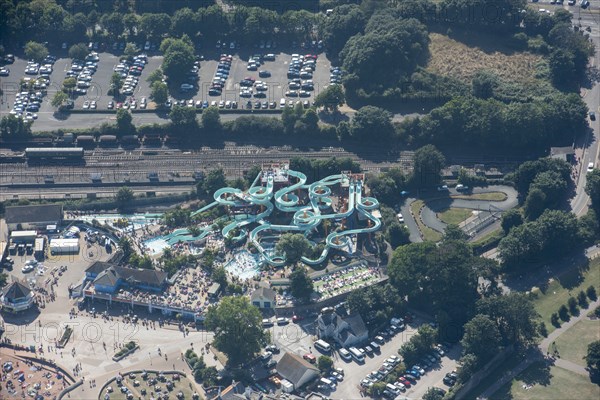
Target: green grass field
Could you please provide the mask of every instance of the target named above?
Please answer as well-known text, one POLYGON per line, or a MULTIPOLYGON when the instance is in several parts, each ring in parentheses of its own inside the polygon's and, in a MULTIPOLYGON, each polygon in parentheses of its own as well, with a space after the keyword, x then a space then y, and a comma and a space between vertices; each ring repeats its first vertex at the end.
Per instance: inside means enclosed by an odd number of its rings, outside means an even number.
POLYGON ((490 192, 486 193, 467 194, 453 195, 449 196, 454 199, 478 200, 497 201, 503 201, 507 199, 507 195, 502 192, 490 192))
POLYGON ((457 225, 464 221, 472 215, 472 210, 460 208, 450 208, 446 210, 437 214, 438 218, 443 222, 447 224, 453 224, 457 225))
POLYGON ((569 329, 556 340, 556 344, 561 358, 568 360, 585 367, 586 363, 583 358, 587 353, 587 348, 590 343, 597 340, 600 340, 600 320, 581 320, 569 329))
POLYGON ((532 295, 535 308, 537 312, 541 315, 541 320, 545 322, 548 332, 552 332, 555 328, 550 321, 552 313, 557 312, 562 304, 566 304, 570 296, 576 297, 579 291, 587 289, 590 285, 594 285, 597 291, 600 291, 600 257, 594 260, 590 261, 589 267, 586 271, 582 271, 575 269, 569 271, 553 281, 543 291, 540 287, 532 289, 532 295))
POLYGON ((595 400, 600 398, 600 386, 592 383, 589 378, 566 370, 559 367, 551 366, 547 366, 541 362, 533 364, 516 377, 512 382, 505 385, 498 390, 490 399, 497 400, 565 400, 569 399, 586 400, 595 400))
POLYGON ((423 224, 423 223, 420 219, 420 211, 424 204, 423 200, 415 200, 411 205, 411 211, 415 218, 418 227, 422 234, 425 241, 429 241, 436 242, 441 240, 442 234, 434 230, 423 224))

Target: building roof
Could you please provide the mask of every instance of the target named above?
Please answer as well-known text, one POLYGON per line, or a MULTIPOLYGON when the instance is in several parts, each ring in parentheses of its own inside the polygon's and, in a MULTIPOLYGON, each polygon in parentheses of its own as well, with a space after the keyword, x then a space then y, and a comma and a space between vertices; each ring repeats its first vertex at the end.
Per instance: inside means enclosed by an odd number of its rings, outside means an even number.
POLYGON ((292 383, 297 387, 298 384, 305 375, 307 371, 313 371, 316 375, 319 371, 317 367, 303 359, 302 357, 292 353, 286 352, 277 364, 276 368, 278 373, 283 377, 292 383))
POLYGON ((112 267, 120 278, 127 281, 131 283, 143 284, 147 284, 159 286, 165 283, 168 276, 166 272, 162 271, 146 269, 141 270, 137 269, 115 266, 117 267, 112 267))
POLYGON ((360 337, 368 333, 368 331, 361 316, 357 314, 345 317, 341 316, 335 312, 332 312, 319 314, 318 321, 319 325, 323 325, 325 328, 331 326, 336 335, 344 342, 351 335, 356 337, 360 337))
POLYGON ((111 287, 115 287, 119 279, 114 269, 110 268, 103 271, 94 279, 93 283, 96 285, 101 285, 111 287))
POLYGON ((27 286, 22 283, 18 281, 14 281, 5 287, 2 291, 3 296, 8 299, 18 299, 27 297, 31 292, 31 291, 27 286))
POLYGON ((100 274, 100 273, 114 265, 113 263, 100 261, 96 261, 85 270, 86 273, 95 274, 100 274))
POLYGON ((62 219, 63 211, 62 205, 45 204, 47 205, 40 205, 18 206, 6 207, 5 212, 5 219, 7 224, 20 223, 34 223, 54 221, 58 221, 62 219))
POLYGON ((254 291, 251 296, 251 301, 254 301, 260 299, 266 299, 270 300, 274 304, 276 299, 276 294, 275 290, 268 288, 262 287, 260 287, 254 291))
POLYGON ((210 286, 208 290, 208 294, 213 296, 217 294, 219 291, 221 286, 220 284, 215 282, 210 286))

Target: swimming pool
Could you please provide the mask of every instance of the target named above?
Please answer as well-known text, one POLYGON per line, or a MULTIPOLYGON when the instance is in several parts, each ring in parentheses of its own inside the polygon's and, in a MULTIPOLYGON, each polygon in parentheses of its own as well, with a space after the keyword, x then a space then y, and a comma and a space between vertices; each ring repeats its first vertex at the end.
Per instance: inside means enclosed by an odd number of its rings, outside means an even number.
POLYGON ((260 269, 257 257, 248 251, 246 250, 241 250, 233 255, 233 258, 225 264, 225 269, 230 273, 235 276, 243 280, 250 279, 260 274, 260 269))
POLYGON ((157 237, 143 242, 144 246, 145 246, 149 249, 150 255, 156 255, 162 253, 165 248, 170 248, 171 246, 161 237, 157 237))

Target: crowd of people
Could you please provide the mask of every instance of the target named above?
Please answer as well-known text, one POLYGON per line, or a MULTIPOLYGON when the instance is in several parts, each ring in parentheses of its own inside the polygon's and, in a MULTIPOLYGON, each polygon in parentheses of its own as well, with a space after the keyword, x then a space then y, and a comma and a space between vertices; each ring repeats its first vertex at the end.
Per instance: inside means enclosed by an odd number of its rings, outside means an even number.
POLYGON ((332 297, 353 290, 367 286, 374 280, 378 279, 382 273, 378 269, 362 265, 357 266, 352 266, 341 269, 329 274, 323 275, 315 280, 315 291, 325 298, 332 297))

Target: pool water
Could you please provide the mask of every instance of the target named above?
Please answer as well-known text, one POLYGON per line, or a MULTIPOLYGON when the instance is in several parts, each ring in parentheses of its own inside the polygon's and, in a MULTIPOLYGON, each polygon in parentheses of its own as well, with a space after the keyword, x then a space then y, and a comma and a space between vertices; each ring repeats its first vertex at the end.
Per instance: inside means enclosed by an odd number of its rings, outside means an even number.
POLYGON ((246 250, 242 250, 234 254, 232 259, 228 261, 225 265, 225 269, 230 273, 235 276, 243 280, 250 279, 260 274, 260 269, 257 257, 252 254, 246 250))
POLYGON ((167 241, 160 237, 156 238, 150 239, 142 243, 149 249, 150 255, 156 255, 162 253, 165 248, 169 248, 171 247, 167 242, 167 241))

